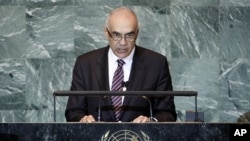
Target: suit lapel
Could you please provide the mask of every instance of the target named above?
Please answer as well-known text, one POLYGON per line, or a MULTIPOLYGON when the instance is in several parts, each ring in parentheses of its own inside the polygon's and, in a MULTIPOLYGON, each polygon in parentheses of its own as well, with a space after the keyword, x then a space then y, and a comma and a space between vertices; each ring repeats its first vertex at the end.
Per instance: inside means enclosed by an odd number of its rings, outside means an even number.
MULTIPOLYGON (((100 56, 96 61, 96 68, 95 72, 99 87, 101 91, 109 91, 109 75, 108 70, 109 72, 108 67, 108 53, 109 45, 103 52, 100 56)), ((108 97, 104 97, 102 102, 104 106, 105 105, 112 105, 111 98, 109 95, 108 97)), ((112 116, 110 117, 114 120, 115 119, 114 114, 112 110, 109 110, 109 114, 105 115, 106 116, 112 116)))
POLYGON ((145 67, 143 61, 143 57, 138 55, 140 54, 139 50, 136 49, 135 52, 133 59, 132 67, 131 70, 129 80, 129 84, 127 89, 130 90, 138 90, 142 87, 139 85, 143 84, 141 83, 144 76, 144 69, 145 67))
MULTIPOLYGON (((131 90, 140 90, 142 84, 141 82, 143 81, 144 73, 144 69, 145 67, 143 61, 143 57, 142 52, 139 47, 136 47, 135 49, 135 53, 133 59, 132 66, 129 79, 129 84, 127 89, 128 91, 131 90)), ((124 100, 123 105, 128 105, 131 100, 131 98, 133 98, 134 97, 129 97, 125 96, 124 100)))
POLYGON ((95 73, 97 80, 100 90, 105 91, 105 90, 109 90, 109 86, 108 69, 108 58, 107 56, 108 48, 106 48, 102 51, 104 52, 101 52, 99 57, 97 58, 96 63, 95 73))

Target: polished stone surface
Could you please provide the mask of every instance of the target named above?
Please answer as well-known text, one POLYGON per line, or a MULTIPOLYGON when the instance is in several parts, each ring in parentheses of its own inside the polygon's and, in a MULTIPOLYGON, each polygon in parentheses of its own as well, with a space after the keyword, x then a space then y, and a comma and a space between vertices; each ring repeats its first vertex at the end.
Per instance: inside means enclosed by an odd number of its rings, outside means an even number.
MULTIPOLYGON (((81 140, 96 141, 158 141, 185 141, 196 140, 209 141, 213 140, 220 141, 230 141, 233 137, 235 129, 240 127, 246 129, 250 129, 249 125, 215 124, 193 123, 181 123, 177 124, 173 123, 160 123, 162 124, 154 123, 141 124, 125 123, 92 123, 88 124, 68 123, 27 123, 7 123, 5 124, 0 124, 0 140, 7 137, 15 139, 19 141, 42 141, 46 140, 51 141, 77 141, 81 140)), ((242 140, 242 137, 238 136, 236 139, 242 140)))
MULTIPOLYGON (((53 122, 53 92, 57 90, 66 90, 70 89, 72 70, 76 57, 81 54, 107 45, 103 30, 108 12, 115 7, 123 5, 131 7, 137 13, 140 24, 140 31, 137 44, 153 50, 165 55, 168 59, 173 82, 174 90, 193 90, 198 92, 198 111, 204 112, 205 122, 237 122, 239 117, 250 110, 250 23, 250 0, 244 0, 153 0, 136 1, 132 0, 118 0, 114 1, 106 0, 0 0, 0 122, 53 122)), ((179 123, 185 121, 186 111, 194 110, 194 97, 176 97, 175 99, 179 123)), ((57 98, 57 121, 65 122, 64 113, 67 97, 57 98)))

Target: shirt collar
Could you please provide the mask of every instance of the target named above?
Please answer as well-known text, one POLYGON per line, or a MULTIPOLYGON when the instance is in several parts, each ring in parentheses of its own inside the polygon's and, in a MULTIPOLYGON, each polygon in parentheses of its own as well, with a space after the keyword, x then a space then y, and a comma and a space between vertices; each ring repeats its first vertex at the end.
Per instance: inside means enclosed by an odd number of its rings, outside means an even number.
POLYGON ((134 55, 135 49, 135 47, 134 47, 130 54, 126 57, 124 58, 118 58, 113 52, 111 48, 109 48, 108 55, 110 59, 109 63, 110 62, 113 64, 117 63, 117 59, 122 59, 126 62, 124 63, 127 64, 132 61, 134 55))

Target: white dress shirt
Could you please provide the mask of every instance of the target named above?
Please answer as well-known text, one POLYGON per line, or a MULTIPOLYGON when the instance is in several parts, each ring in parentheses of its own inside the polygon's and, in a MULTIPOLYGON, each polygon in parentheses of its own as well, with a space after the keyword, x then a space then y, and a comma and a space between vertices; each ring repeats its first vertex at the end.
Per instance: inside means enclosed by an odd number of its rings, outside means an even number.
MULTIPOLYGON (((111 49, 112 48, 109 48, 108 55, 108 61, 109 77, 109 86, 110 90, 111 90, 113 78, 114 73, 117 68, 118 64, 117 60, 120 59, 124 60, 125 62, 124 66, 123 64, 124 79, 123 81, 125 82, 129 80, 130 73, 131 69, 132 62, 134 54, 135 48, 133 48, 133 49, 129 55, 125 58, 119 58, 115 55, 111 49)), ((124 95, 123 98, 124 100, 124 95)))

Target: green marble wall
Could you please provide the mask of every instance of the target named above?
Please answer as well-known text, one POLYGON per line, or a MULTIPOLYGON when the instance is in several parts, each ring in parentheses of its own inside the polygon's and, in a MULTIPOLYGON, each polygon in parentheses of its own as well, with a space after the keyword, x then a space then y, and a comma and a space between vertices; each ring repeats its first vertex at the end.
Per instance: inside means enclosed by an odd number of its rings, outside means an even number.
MULTIPOLYGON (((250 0, 148 0, 0 0, 0 122, 53 122, 53 91, 60 90, 66 90, 70 88, 72 70, 76 57, 85 52, 108 45, 103 32, 106 16, 111 9, 123 5, 131 7, 138 15, 140 23, 140 31, 137 44, 156 51, 167 56, 173 80, 174 90, 193 90, 198 91, 198 110, 204 112, 206 122, 237 122, 239 116, 250 110, 250 0)), ((194 110, 194 98, 175 97, 179 123, 185 121, 185 110, 194 110)), ((57 121, 65 123, 64 113, 67 97, 57 98, 57 121)))

